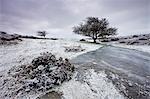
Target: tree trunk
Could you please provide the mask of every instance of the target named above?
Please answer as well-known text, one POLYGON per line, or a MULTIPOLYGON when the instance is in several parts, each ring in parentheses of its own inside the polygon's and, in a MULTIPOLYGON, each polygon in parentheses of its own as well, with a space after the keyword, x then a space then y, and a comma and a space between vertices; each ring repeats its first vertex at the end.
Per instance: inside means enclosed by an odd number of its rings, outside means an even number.
POLYGON ((94 42, 95 44, 96 42, 96 38, 93 38, 94 42))
POLYGON ((97 35, 96 33, 93 33, 93 37, 92 37, 94 41, 94 43, 96 43, 97 35))

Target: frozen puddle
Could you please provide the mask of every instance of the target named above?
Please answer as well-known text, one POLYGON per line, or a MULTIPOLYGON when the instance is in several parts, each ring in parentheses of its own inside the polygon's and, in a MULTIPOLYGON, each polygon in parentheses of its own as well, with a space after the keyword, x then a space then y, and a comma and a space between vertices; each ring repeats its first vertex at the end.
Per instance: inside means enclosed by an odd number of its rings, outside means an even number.
POLYGON ((107 79, 106 75, 103 71, 98 73, 96 72, 92 69, 91 70, 87 70, 85 73, 84 77, 83 78, 83 82, 77 80, 76 76, 77 74, 73 78, 73 79, 68 82, 66 82, 63 84, 62 85, 59 89, 59 91, 63 92, 63 99, 125 99, 124 96, 119 93, 119 89, 118 91, 113 84, 112 83, 112 82, 107 79))

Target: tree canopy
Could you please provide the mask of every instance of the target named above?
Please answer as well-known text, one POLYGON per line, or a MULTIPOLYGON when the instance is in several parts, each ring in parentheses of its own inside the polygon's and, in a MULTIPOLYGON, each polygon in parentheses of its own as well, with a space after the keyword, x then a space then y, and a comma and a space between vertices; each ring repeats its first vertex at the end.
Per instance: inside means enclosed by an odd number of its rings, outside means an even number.
POLYGON ((40 36, 41 36, 45 37, 47 33, 46 31, 37 31, 37 35, 40 36))
POLYGON ((98 37, 99 37, 103 38, 107 36, 114 35, 116 35, 117 29, 112 27, 109 27, 109 23, 107 19, 105 18, 100 19, 97 17, 87 17, 87 18, 84 23, 82 23, 77 26, 73 27, 73 32, 77 34, 80 34, 86 36, 92 37, 92 38, 94 41, 95 44, 98 37))

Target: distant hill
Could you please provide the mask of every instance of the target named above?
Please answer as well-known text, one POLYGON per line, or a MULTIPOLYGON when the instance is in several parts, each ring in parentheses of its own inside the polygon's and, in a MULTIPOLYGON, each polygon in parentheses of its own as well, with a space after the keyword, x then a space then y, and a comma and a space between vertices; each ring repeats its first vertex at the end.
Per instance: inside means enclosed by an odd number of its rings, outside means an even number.
POLYGON ((22 41, 22 38, 21 40, 19 36, 21 35, 15 34, 9 34, 5 32, 1 31, 0 32, 0 45, 5 45, 16 44, 20 41, 22 41))

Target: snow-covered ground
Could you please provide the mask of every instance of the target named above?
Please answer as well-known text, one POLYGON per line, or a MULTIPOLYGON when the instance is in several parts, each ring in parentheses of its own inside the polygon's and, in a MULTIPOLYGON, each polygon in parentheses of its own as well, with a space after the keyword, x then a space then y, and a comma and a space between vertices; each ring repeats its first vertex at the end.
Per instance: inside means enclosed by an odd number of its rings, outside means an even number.
POLYGON ((7 70, 9 70, 11 67, 23 64, 26 64, 31 62, 33 58, 39 56, 41 52, 45 52, 47 51, 52 53, 56 55, 56 57, 70 58, 68 59, 70 59, 79 55, 99 48, 103 46, 100 45, 84 43, 81 43, 76 41, 66 40, 52 40, 30 39, 23 39, 23 41, 16 45, 4 46, 0 46, 0 72, 7 70), (65 52, 65 47, 70 46, 78 46, 80 45, 85 50, 81 52, 65 52))
POLYGON ((132 45, 118 44, 109 44, 117 47, 129 48, 127 49, 132 49, 136 50, 150 53, 150 46, 146 45, 132 45))
POLYGON ((124 96, 119 93, 119 92, 112 83, 111 80, 110 82, 106 76, 105 72, 102 71, 98 73, 96 72, 92 69, 89 70, 87 70, 84 76, 86 77, 83 78, 83 82, 78 82, 76 78, 74 78, 68 82, 64 83, 60 88, 59 91, 61 91, 65 94, 63 94, 64 99, 125 99, 124 96))
MULTIPOLYGON (((34 58, 40 55, 40 53, 45 52, 50 52, 56 55, 56 57, 60 57, 72 59, 73 58, 84 53, 95 50, 101 47, 105 46, 105 45, 86 43, 84 43, 78 42, 74 40, 62 40, 64 39, 58 40, 54 40, 28 39, 23 39, 23 41, 16 45, 2 46, 0 46, 0 74, 5 73, 11 68, 14 66, 18 66, 18 65, 30 63, 32 60, 34 58), (81 46, 81 47, 86 50, 79 52, 65 52, 65 48, 71 46, 81 46)), ((73 79, 69 81, 64 83, 60 86, 56 88, 56 91, 64 93, 63 94, 64 99, 124 99, 123 95, 121 95, 117 89, 112 83, 111 81, 107 79, 105 72, 102 71, 98 73, 93 70, 87 70, 85 74, 84 75, 85 77, 83 82, 77 80, 76 75, 76 73, 73 78, 73 79)), ((149 52, 150 54, 150 46, 141 46, 127 45, 115 44, 111 44, 111 45, 119 47, 127 48, 131 49, 135 49, 140 51, 149 52)), ((31 97, 34 98, 36 97, 31 97)))
MULTIPOLYGON (((70 58, 68 59, 70 59, 87 52, 98 49, 99 48, 103 46, 98 44, 83 43, 75 41, 65 40, 41 40, 27 39, 23 39, 23 41, 16 45, 4 46, 0 46, 0 71, 1 73, 5 72, 14 66, 18 66, 18 65, 30 63, 33 58, 39 56, 41 52, 45 52, 47 51, 52 53, 56 55, 56 57, 70 58), (85 50, 81 52, 65 52, 65 47, 72 46, 78 46, 80 45, 85 50)), ((85 76, 84 83, 77 81, 76 77, 74 75, 73 79, 68 82, 63 83, 60 87, 56 88, 56 90, 62 92, 63 94, 64 99, 124 99, 124 97, 123 97, 112 83, 113 82, 109 81, 106 77, 106 74, 103 72, 98 73, 93 70, 88 70, 87 72, 86 70, 85 76)), ((31 95, 31 96, 33 99, 35 95, 31 95)))

